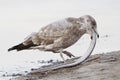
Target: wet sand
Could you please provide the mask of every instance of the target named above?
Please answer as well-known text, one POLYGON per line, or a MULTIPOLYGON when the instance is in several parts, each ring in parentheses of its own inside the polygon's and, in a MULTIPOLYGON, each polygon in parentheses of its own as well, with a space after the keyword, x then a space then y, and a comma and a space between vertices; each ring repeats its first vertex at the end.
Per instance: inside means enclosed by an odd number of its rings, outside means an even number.
POLYGON ((27 75, 21 75, 17 77, 12 78, 11 80, 119 80, 120 78, 120 51, 115 51, 113 52, 105 53, 93 55, 83 63, 77 66, 69 68, 64 68, 52 71, 51 71, 44 73, 39 73, 39 69, 36 69, 36 73, 35 74, 27 75))

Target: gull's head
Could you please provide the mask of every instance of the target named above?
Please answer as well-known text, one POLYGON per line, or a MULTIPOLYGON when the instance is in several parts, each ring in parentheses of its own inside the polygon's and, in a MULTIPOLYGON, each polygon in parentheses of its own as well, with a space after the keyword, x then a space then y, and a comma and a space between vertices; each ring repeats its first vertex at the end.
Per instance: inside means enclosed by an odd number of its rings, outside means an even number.
POLYGON ((81 25, 82 28, 85 29, 86 33, 90 35, 91 37, 92 40, 92 34, 95 33, 96 33, 96 34, 99 39, 99 35, 97 31, 97 24, 94 18, 88 15, 84 15, 86 16, 83 16, 79 18, 81 25))

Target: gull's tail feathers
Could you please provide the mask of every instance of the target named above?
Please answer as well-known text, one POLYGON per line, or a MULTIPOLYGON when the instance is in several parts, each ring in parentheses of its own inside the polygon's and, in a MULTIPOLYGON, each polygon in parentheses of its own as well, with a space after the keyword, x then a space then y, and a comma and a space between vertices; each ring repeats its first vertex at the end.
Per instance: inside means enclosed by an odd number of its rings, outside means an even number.
POLYGON ((8 49, 8 51, 16 50, 19 51, 27 49, 29 49, 31 47, 36 46, 38 46, 32 43, 27 45, 25 45, 22 43, 19 44, 14 46, 8 49))

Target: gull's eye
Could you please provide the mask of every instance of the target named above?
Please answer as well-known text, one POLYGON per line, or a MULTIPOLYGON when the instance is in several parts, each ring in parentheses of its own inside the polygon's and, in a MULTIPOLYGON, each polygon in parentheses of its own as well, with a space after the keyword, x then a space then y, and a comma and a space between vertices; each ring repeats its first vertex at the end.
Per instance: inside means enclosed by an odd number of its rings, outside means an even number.
POLYGON ((92 25, 95 26, 96 24, 96 22, 94 21, 92 21, 92 25))
POLYGON ((92 28, 93 29, 94 29, 93 25, 92 28))

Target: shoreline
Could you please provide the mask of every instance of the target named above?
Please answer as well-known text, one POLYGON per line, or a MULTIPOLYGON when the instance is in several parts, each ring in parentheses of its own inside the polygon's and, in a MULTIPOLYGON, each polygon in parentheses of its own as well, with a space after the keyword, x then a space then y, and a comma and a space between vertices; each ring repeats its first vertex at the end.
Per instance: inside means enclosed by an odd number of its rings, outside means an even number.
POLYGON ((120 51, 115 51, 106 53, 91 55, 86 61, 79 65, 74 67, 68 68, 64 68, 60 69, 47 72, 48 73, 37 73, 37 71, 39 72, 39 69, 36 69, 36 73, 34 74, 28 75, 24 75, 26 76, 21 75, 17 77, 10 79, 13 80, 55 80, 53 79, 58 80, 64 80, 62 79, 67 80, 119 80, 120 78, 120 68, 119 70, 120 64, 120 51))

